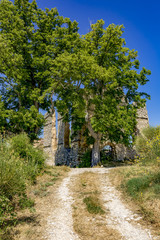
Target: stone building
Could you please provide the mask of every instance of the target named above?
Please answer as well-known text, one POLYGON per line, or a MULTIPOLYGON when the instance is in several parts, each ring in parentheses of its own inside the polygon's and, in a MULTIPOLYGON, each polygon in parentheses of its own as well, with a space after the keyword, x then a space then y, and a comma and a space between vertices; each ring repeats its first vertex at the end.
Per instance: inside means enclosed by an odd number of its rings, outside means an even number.
MULTIPOLYGON (((46 161, 48 165, 65 165, 75 167, 79 164, 79 158, 81 153, 85 152, 87 147, 85 137, 83 137, 83 133, 84 129, 82 127, 82 130, 72 138, 70 138, 70 127, 69 123, 64 123, 60 114, 58 114, 57 122, 58 128, 56 130, 56 117, 55 112, 51 113, 46 113, 45 116, 46 122, 44 128, 44 151, 47 153, 48 157, 47 161, 46 161)), ((115 160, 132 159, 136 154, 134 148, 128 148, 122 144, 115 144, 108 141, 105 145, 109 145, 114 153, 113 155, 115 160)), ((135 134, 139 134, 143 128, 148 127, 149 125, 148 115, 146 107, 138 110, 137 113, 137 125, 135 134)))

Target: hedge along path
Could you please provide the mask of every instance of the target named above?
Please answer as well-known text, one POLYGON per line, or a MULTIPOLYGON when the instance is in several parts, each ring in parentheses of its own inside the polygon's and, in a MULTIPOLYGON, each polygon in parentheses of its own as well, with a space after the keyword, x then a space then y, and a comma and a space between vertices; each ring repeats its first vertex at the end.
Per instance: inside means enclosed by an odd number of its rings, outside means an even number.
MULTIPOLYGON (((124 205, 120 199, 120 195, 116 189, 111 184, 107 175, 110 169, 100 168, 94 168, 92 169, 71 169, 68 175, 63 181, 57 191, 56 196, 56 209, 51 209, 51 213, 48 219, 47 224, 45 239, 52 240, 75 240, 80 239, 87 240, 87 237, 89 240, 96 239, 107 239, 106 237, 102 238, 103 233, 96 238, 96 234, 93 229, 93 234, 94 238, 88 238, 88 236, 85 237, 81 232, 77 230, 78 226, 74 229, 73 225, 75 226, 76 222, 74 222, 74 209, 79 200, 77 195, 75 194, 76 190, 76 186, 74 184, 81 174, 92 172, 95 176, 96 181, 97 179, 101 199, 105 212, 104 217, 95 217, 95 215, 92 215, 88 222, 86 221, 86 226, 89 221, 97 222, 97 227, 96 231, 98 231, 98 226, 105 225, 106 229, 112 229, 113 231, 109 239, 118 240, 116 239, 129 240, 149 240, 151 239, 156 240, 160 239, 160 238, 152 236, 149 229, 144 229, 138 222, 141 218, 136 214, 135 214, 124 205), (73 187, 69 187, 73 185, 73 187)), ((77 188, 77 192, 79 191, 77 188)))

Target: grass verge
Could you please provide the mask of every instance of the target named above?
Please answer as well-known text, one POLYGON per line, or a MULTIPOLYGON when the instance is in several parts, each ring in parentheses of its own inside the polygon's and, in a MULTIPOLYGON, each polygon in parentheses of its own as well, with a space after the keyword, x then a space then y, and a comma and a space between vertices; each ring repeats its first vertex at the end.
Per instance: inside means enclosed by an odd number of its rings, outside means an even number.
POLYGON ((116 187, 124 193, 125 199, 130 204, 133 209, 142 214, 144 220, 155 230, 156 234, 160 235, 160 230, 159 232, 160 226, 160 168, 156 165, 150 165, 144 166, 138 163, 137 165, 113 169, 110 173, 110 178, 116 187))

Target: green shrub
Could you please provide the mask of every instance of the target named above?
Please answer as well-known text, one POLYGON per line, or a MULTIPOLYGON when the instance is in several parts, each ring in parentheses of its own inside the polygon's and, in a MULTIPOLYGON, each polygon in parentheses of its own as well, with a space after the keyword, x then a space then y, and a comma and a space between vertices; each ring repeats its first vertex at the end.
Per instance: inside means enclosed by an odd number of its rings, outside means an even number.
POLYGON ((30 142, 30 140, 28 136, 24 133, 17 135, 11 138, 10 145, 11 143, 11 150, 13 150, 15 154, 16 154, 22 159, 27 162, 33 162, 36 166, 36 164, 40 167, 38 168, 42 168, 44 164, 44 160, 45 162, 43 151, 38 149, 34 148, 30 142))
POLYGON ((89 150, 83 154, 80 158, 80 161, 79 168, 90 167, 91 167, 91 156, 92 152, 93 151, 89 150))
POLYGON ((0 228, 4 225, 4 221, 6 217, 7 217, 10 213, 11 217, 14 211, 14 206, 11 200, 10 200, 4 195, 0 195, 0 228))
POLYGON ((15 152, 13 153, 19 156, 19 157, 25 159, 23 160, 27 160, 28 154, 30 147, 30 141, 28 137, 25 133, 21 133, 23 134, 16 135, 10 139, 10 149, 15 152))
POLYGON ((19 194, 25 191, 25 183, 23 165, 18 157, 17 159, 12 152, 8 152, 6 148, 2 145, 1 144, 0 153, 0 194, 2 195, 4 194, 7 198, 12 199, 14 195, 19 194))
POLYGON ((32 200, 27 198, 26 191, 26 183, 35 182, 37 176, 42 169, 44 165, 44 161, 45 159, 42 151, 34 148, 30 142, 26 134, 20 134, 8 139, 1 139, 0 144, 0 225, 3 226, 6 218, 14 216, 14 211, 17 205, 21 208, 30 207, 34 204, 32 200))
POLYGON ((100 163, 103 164, 107 164, 114 160, 112 153, 110 153, 108 152, 107 154, 105 150, 102 150, 100 153, 100 163))
POLYGON ((41 170, 42 170, 44 166, 45 158, 42 150, 37 149, 32 146, 28 137, 25 133, 22 133, 11 138, 10 143, 10 151, 13 151, 16 156, 20 158, 23 162, 24 166, 24 170, 26 177, 27 178, 31 180, 33 182, 35 182, 36 177, 41 170))
POLYGON ((25 193, 26 189, 26 187, 24 175, 23 165, 19 158, 15 157, 13 152, 8 151, 7 142, 6 144, 5 142, 0 144, 0 226, 4 225, 5 219, 7 216, 12 217, 15 209, 16 204, 16 200, 18 201, 19 198, 25 193))
POLYGON ((149 127, 143 130, 141 134, 141 135, 138 136, 136 140, 136 150, 140 157, 141 162, 144 163, 151 163, 158 164, 159 166, 160 160, 160 126, 156 127, 149 127))

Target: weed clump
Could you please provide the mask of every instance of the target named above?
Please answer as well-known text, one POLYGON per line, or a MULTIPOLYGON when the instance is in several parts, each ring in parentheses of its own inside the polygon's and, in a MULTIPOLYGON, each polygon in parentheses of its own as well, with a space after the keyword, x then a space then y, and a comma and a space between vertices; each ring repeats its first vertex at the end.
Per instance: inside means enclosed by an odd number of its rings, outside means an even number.
POLYGON ((103 209, 101 207, 98 201, 97 201, 98 199, 92 196, 87 196, 89 197, 85 197, 83 200, 83 201, 86 205, 88 212, 92 214, 103 214, 105 213, 103 209))

